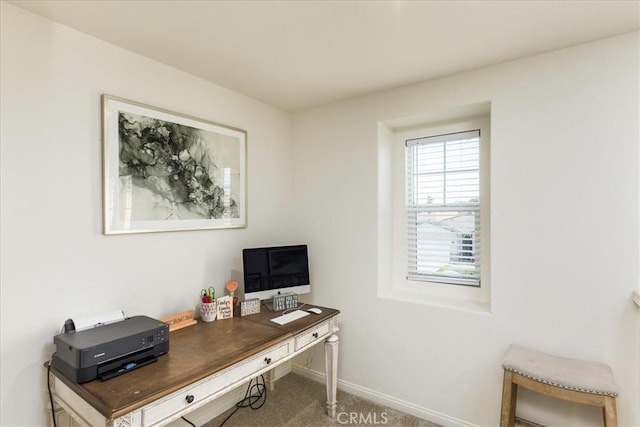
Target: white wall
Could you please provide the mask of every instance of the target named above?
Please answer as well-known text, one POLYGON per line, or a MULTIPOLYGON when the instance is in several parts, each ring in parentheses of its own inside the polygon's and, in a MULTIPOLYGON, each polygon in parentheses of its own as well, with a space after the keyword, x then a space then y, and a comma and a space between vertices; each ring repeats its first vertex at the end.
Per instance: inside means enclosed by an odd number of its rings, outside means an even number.
MULTIPOLYGON (((634 33, 329 105, 294 115, 294 197, 297 234, 318 254, 314 262, 314 302, 341 308, 341 345, 339 377, 345 386, 355 386, 446 424, 498 425, 502 376, 500 361, 509 343, 519 343, 554 353, 611 363, 621 392, 617 407, 621 426, 640 426, 640 370, 638 309, 631 302, 631 293, 639 284, 638 206, 639 34, 634 33), (411 116, 432 116, 450 109, 485 102, 491 102, 491 314, 479 314, 432 306, 381 299, 376 296, 378 252, 379 215, 389 213, 384 200, 378 201, 378 123, 411 116)), ((522 393, 517 415, 548 425, 601 425, 599 410, 551 401, 522 393)), ((311 368, 321 371, 321 360, 316 359, 311 368)))
MULTIPOLYGON (((243 245, 306 240, 313 258, 314 301, 341 309, 340 376, 342 383, 383 394, 432 419, 489 426, 497 423, 501 385, 500 359, 508 343, 517 342, 553 352, 610 362, 623 393, 618 401, 621 426, 640 425, 639 314, 628 298, 639 282, 638 139, 638 33, 620 37, 322 107, 295 115, 292 156, 291 116, 269 106, 1 3, 0 125, 1 155, 1 392, 0 425, 46 425, 44 363, 54 349, 50 341, 67 317, 122 307, 127 313, 160 316, 193 307, 200 287, 214 284, 220 292, 243 245), (492 133, 492 202, 491 211, 492 315, 483 315, 377 298, 378 188, 378 122, 416 115, 437 114, 444 109, 491 101, 492 133), (108 93, 248 130, 249 148, 248 229, 109 236, 101 235, 101 93, 108 93)), ((523 395, 520 415, 548 424, 599 425, 598 413, 523 395)), ((320 358, 311 367, 322 371, 320 358)))
POLYGON ((45 406, 45 372, 43 365, 53 351, 52 338, 68 317, 123 308, 127 315, 143 314, 159 317, 195 307, 199 290, 204 286, 215 286, 220 293, 244 245, 285 243, 291 238, 292 162, 290 115, 274 108, 36 16, 3 2, 1 6, 1 239, 1 426, 46 425, 49 421, 45 406), (115 236, 102 236, 101 99, 102 92, 248 130, 248 228, 115 236))

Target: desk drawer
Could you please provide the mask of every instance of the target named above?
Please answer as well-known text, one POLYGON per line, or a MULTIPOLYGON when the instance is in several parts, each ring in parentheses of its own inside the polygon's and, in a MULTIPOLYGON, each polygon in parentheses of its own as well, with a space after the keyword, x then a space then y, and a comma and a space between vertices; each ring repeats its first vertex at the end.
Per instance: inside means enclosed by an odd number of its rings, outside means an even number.
POLYGON ((328 334, 330 330, 330 321, 326 321, 312 328, 299 336, 295 337, 295 349, 296 351, 305 346, 315 341, 321 340, 324 336, 328 334))
POLYGON ((276 348, 260 354, 252 358, 232 366, 221 372, 216 374, 175 393, 143 410, 142 421, 143 425, 151 425, 175 414, 185 408, 198 405, 214 394, 245 379, 251 378, 255 373, 287 356, 291 351, 289 341, 276 348))

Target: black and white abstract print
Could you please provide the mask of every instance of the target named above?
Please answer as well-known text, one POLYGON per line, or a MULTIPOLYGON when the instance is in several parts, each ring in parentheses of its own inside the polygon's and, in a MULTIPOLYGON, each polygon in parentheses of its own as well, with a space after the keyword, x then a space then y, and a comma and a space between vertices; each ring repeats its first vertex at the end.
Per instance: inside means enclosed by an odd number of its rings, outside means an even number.
POLYGON ((240 156, 236 137, 123 111, 118 111, 120 201, 120 218, 126 221, 141 221, 239 218, 240 156))

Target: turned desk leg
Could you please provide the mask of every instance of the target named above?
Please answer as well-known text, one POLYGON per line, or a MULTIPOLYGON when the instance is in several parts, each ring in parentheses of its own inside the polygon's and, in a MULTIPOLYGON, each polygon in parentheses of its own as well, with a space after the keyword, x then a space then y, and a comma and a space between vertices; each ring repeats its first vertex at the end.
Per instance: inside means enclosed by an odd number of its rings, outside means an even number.
POLYGON ((269 392, 273 392, 275 387, 275 380, 276 382, 275 375, 275 368, 272 369, 266 372, 266 387, 269 392))
POLYGON ((332 334, 325 340, 325 360, 326 372, 327 414, 332 417, 335 417, 337 402, 336 398, 337 392, 337 373, 338 355, 339 339, 336 334, 332 334))

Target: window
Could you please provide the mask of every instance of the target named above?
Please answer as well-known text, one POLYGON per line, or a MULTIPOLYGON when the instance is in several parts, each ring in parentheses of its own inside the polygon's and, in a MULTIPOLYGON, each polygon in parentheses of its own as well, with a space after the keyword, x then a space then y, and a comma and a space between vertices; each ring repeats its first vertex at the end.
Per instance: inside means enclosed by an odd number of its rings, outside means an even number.
POLYGON ((407 279, 412 280, 479 286, 481 274, 480 207, 480 129, 416 138, 406 140, 406 165, 407 257, 407 279))

